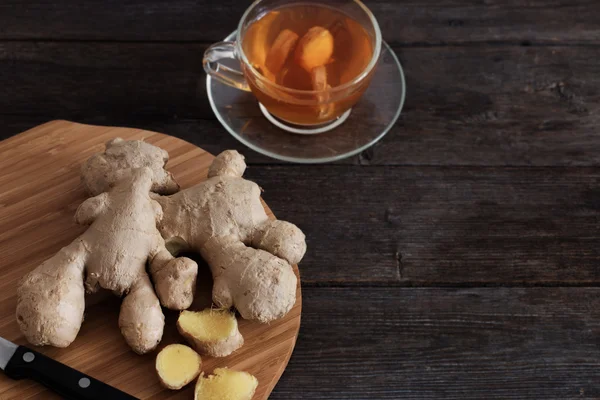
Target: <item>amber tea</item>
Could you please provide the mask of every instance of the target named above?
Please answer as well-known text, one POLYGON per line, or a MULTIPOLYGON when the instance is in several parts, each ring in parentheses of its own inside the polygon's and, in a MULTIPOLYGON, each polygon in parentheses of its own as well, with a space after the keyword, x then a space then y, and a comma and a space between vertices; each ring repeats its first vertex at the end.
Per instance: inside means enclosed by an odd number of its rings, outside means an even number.
POLYGON ((346 111, 356 103, 368 86, 368 78, 358 86, 346 91, 336 91, 335 88, 353 81, 365 71, 373 56, 372 38, 361 24, 340 11, 323 5, 311 4, 286 6, 270 11, 251 23, 243 37, 242 47, 250 64, 267 80, 289 89, 312 91, 311 94, 298 92, 277 90, 273 85, 266 85, 256 78, 248 79, 249 84, 257 98, 271 113, 288 122, 305 125, 313 125, 331 121, 346 111))

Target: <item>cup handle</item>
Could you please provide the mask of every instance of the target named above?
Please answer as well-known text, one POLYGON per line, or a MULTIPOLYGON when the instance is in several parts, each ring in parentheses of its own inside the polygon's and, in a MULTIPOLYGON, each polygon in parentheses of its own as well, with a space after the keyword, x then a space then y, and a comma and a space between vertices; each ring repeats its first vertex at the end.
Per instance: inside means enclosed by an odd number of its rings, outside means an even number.
POLYGON ((224 41, 213 44, 205 51, 203 59, 203 67, 207 74, 221 82, 235 88, 250 92, 251 90, 242 72, 224 65, 219 62, 220 60, 228 58, 237 60, 238 58, 236 54, 236 46, 235 42, 224 41))

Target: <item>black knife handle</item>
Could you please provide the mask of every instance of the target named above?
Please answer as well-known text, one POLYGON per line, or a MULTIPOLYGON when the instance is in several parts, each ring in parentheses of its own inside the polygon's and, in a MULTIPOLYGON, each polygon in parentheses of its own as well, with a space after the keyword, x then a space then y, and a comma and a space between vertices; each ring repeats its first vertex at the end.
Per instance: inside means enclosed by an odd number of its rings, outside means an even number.
POLYGON ((52 359, 23 346, 19 346, 5 367, 5 374, 13 379, 29 378, 38 382, 69 400, 138 400, 136 398, 52 359))

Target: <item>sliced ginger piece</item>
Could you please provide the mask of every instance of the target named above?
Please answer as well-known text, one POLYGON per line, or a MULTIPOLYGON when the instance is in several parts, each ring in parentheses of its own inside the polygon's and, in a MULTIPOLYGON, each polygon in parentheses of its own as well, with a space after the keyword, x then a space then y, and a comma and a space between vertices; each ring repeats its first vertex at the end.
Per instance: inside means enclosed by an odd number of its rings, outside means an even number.
POLYGON ((330 60, 334 50, 334 38, 328 29, 318 26, 316 26, 309 29, 307 33, 301 38, 296 47, 295 56, 295 61, 307 71, 311 72, 314 68, 326 65, 330 60))
POLYGON ((259 23, 252 24, 249 29, 254 30, 253 34, 248 33, 249 36, 253 36, 253 39, 250 43, 250 52, 251 52, 253 61, 260 67, 264 66, 267 55, 267 39, 273 25, 277 20, 280 13, 276 11, 270 12, 260 19, 259 23))
POLYGON ((225 357, 241 347, 244 342, 243 338, 238 328, 237 320, 234 313, 228 310, 212 309, 207 309, 199 312, 185 311, 180 313, 177 323, 178 330, 199 353, 209 355, 215 357, 225 357))
POLYGON ((318 91, 323 91, 327 90, 328 86, 327 79, 327 71, 325 66, 321 66, 311 69, 311 78, 313 86, 313 90, 318 91))
POLYGON ((277 76, 281 70, 290 55, 294 49, 299 38, 299 35, 289 29, 285 29, 279 33, 266 57, 265 66, 273 75, 277 76))
POLYGON ((176 390, 180 389, 192 381, 200 374, 201 368, 201 357, 194 350, 187 346, 179 344, 173 344, 167 346, 158 353, 156 360, 155 367, 161 383, 168 389, 176 390))
POLYGON ((198 380, 195 389, 195 400, 251 400, 255 392, 258 385, 258 380, 252 375, 246 372, 232 370, 225 368, 215 368, 213 375, 205 376, 202 374, 198 380))
POLYGON ((331 88, 327 81, 327 68, 323 65, 312 69, 311 74, 312 86, 313 84, 313 90, 320 92, 316 96, 319 103, 318 108, 319 114, 319 118, 324 120, 332 117, 335 109, 334 104, 330 102, 330 95, 329 91, 331 88))

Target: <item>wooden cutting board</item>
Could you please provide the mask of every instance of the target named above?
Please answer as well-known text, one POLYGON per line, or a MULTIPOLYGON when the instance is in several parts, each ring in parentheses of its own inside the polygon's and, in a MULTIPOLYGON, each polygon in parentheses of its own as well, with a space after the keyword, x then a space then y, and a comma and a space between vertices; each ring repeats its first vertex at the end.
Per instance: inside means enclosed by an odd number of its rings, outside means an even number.
MULTIPOLYGON (((19 330, 15 318, 17 284, 20 278, 76 238, 85 229, 72 222, 76 207, 87 198, 79 181, 79 168, 83 161, 92 154, 103 150, 105 141, 115 137, 127 139, 143 139, 168 151, 171 157, 167 167, 174 175, 181 187, 186 188, 204 180, 213 156, 192 144, 167 135, 136 129, 90 126, 64 121, 51 121, 0 143, 0 336, 19 344, 27 344, 19 330)), ((137 355, 130 350, 122 338, 118 327, 119 299, 109 294, 101 294, 87 298, 85 319, 77 339, 66 349, 46 347, 37 349, 44 354, 142 399, 193 399, 193 383, 179 392, 161 388, 154 369, 155 352, 144 356, 137 355)), ((203 356, 203 372, 209 373, 218 366, 248 371, 258 378, 259 384, 254 400, 266 400, 285 369, 294 347, 300 326, 301 306, 300 280, 298 280, 296 305, 285 318, 267 325, 240 319, 240 330, 245 340, 244 346, 229 357, 217 359, 203 356)), ((0 373, 0 400, 19 399, 60 399, 40 385, 28 380, 12 381, 0 373)), ((198 259, 201 270, 197 297, 191 309, 200 309, 210 305, 210 289, 212 284, 208 267, 198 259)), ((175 328, 177 312, 165 310, 166 321, 165 332, 159 349, 170 343, 184 343, 175 328)))

